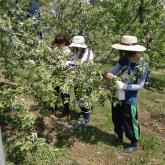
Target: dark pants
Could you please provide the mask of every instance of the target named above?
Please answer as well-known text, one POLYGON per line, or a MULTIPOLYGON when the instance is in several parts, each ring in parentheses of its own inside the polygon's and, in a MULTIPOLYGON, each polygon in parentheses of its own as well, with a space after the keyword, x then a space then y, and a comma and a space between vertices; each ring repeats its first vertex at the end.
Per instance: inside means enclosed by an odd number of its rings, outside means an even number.
POLYGON ((124 131, 126 136, 131 142, 132 143, 134 143, 138 141, 140 137, 140 130, 138 120, 137 108, 136 105, 132 105, 124 103, 120 104, 115 107, 112 104, 112 119, 114 126, 114 130, 116 134, 117 134, 119 138, 122 138, 123 136, 124 131))
POLYGON ((82 117, 83 115, 83 122, 84 124, 88 124, 90 121, 90 109, 88 109, 84 107, 82 107, 80 106, 82 117))
POLYGON ((55 90, 60 97, 61 97, 62 103, 64 107, 64 111, 67 112, 69 112, 70 99, 70 95, 66 93, 62 93, 59 86, 57 86, 56 85, 55 90))

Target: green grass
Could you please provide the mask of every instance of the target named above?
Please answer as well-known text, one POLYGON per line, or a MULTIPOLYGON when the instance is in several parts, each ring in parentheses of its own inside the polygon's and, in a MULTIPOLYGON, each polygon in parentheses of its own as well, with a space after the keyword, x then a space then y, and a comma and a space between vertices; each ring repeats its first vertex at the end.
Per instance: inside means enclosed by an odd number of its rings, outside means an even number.
POLYGON ((147 111, 154 117, 158 120, 162 122, 163 123, 165 123, 165 114, 164 110, 165 104, 165 73, 163 72, 154 72, 150 74, 152 75, 151 76, 150 81, 151 82, 150 86, 147 90, 145 89, 140 92, 139 103, 140 108, 143 110, 147 111))
MULTIPOLYGON (((78 140, 75 147, 67 148, 70 154, 70 160, 74 160, 77 164, 84 165, 93 165, 97 164, 106 165, 115 165, 119 164, 128 165, 126 164, 134 165, 145 164, 143 165, 153 164, 164 165, 165 159, 165 130, 164 126, 165 120, 165 113, 164 109, 165 105, 165 96, 164 92, 165 88, 165 73, 153 72, 151 75, 151 86, 147 89, 142 90, 139 95, 139 118, 141 125, 141 139, 138 147, 138 151, 131 155, 127 155, 123 153, 123 149, 129 142, 126 138, 124 139, 125 143, 123 146, 117 146, 115 143, 115 138, 113 130, 113 126, 111 118, 111 105, 109 101, 105 102, 104 106, 98 105, 94 112, 92 114, 92 120, 90 124, 87 128, 83 130, 79 129, 74 129, 75 133, 78 140), (90 155, 84 155, 84 158, 81 157, 84 152, 88 152, 90 155), (101 159, 97 153, 99 147, 99 152, 101 156, 101 159), (79 153, 74 155, 73 152, 78 151, 79 153), (76 149, 83 145, 81 149, 76 149)), ((112 66, 106 65, 103 69, 104 71, 108 70, 112 66)), ((63 164, 68 164, 65 160, 63 164)))
MULTIPOLYGON (((160 165, 164 165, 165 159, 165 126, 164 128, 165 120, 165 110, 164 112, 165 104, 165 72, 161 71, 162 72, 151 72, 151 84, 149 88, 140 91, 138 108, 139 110, 139 119, 141 127, 141 138, 140 142, 138 146, 138 151, 130 155, 124 154, 123 151, 124 147, 128 145, 129 142, 128 139, 124 138, 124 144, 118 147, 115 141, 116 138, 114 134, 112 121, 111 116, 111 103, 107 99, 103 106, 101 105, 97 105, 97 108, 92 112, 91 117, 91 123, 85 128, 80 128, 77 124, 78 117, 77 110, 71 112, 69 116, 65 117, 58 116, 58 112, 49 119, 50 124, 46 126, 46 131, 43 136, 47 137, 49 143, 56 148, 62 149, 62 153, 58 157, 58 161, 54 162, 49 160, 49 156, 46 156, 44 161, 45 165, 112 165, 116 165, 120 164, 125 165, 149 165, 153 164, 160 165)), ((106 63, 103 68, 104 72, 108 71, 112 66, 106 63)), ((42 162, 40 155, 36 155, 36 159, 34 160, 40 159, 38 162, 42 162)), ((61 111, 60 107, 58 111, 61 111)), ((11 165, 8 162, 7 165, 11 165)))

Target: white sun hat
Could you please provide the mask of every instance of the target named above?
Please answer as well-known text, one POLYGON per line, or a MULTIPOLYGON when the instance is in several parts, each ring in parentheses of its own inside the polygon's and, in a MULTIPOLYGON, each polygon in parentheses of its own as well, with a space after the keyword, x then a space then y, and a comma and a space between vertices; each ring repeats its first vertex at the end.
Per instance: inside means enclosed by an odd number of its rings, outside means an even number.
POLYGON ((112 45, 112 48, 119 49, 119 50, 132 51, 141 52, 146 50, 146 48, 144 46, 140 45, 137 44, 137 37, 128 35, 124 35, 121 39, 120 43, 112 45))
POLYGON ((70 47, 74 47, 83 48, 87 48, 87 45, 85 44, 85 40, 83 36, 81 36, 77 35, 79 36, 74 36, 72 40, 72 43, 68 46, 70 47))

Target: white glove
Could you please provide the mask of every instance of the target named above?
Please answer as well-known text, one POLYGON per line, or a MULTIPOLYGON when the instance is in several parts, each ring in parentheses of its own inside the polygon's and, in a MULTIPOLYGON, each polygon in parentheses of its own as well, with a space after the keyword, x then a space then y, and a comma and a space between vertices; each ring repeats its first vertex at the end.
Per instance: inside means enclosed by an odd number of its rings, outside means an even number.
POLYGON ((124 90, 118 89, 117 92, 117 96, 119 100, 125 100, 125 94, 124 90))
POLYGON ((117 87, 117 89, 123 89, 123 90, 127 89, 127 84, 126 84, 121 81, 117 80, 116 82, 115 80, 115 83, 117 87))
POLYGON ((66 61, 66 66, 70 66, 74 65, 74 61, 66 61))
POLYGON ((66 63, 66 66, 69 66, 71 62, 72 61, 66 61, 65 65, 66 63))

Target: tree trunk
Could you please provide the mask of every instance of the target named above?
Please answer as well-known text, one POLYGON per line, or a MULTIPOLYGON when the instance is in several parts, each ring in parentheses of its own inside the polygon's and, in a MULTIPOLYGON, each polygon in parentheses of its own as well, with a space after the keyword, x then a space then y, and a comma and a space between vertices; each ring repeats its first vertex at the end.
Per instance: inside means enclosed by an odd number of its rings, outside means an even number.
POLYGON ((0 129, 0 165, 5 165, 5 162, 3 148, 2 140, 1 131, 1 127, 0 129))

